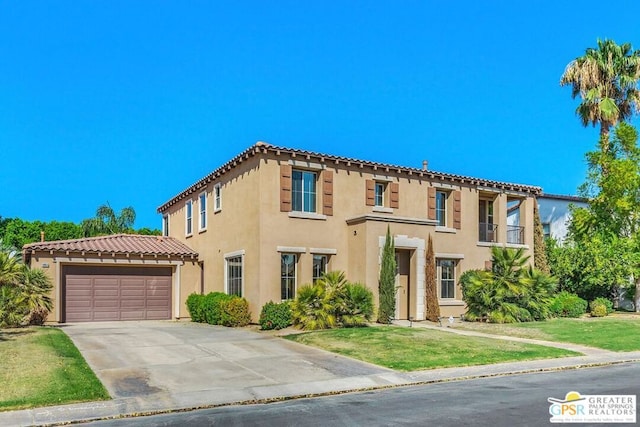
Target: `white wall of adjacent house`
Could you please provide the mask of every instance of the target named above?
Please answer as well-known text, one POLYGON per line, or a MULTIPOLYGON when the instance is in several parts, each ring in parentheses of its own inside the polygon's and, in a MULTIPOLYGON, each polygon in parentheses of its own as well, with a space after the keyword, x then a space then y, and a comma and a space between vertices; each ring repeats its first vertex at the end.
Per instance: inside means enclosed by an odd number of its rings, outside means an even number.
POLYGON ((554 198, 546 198, 544 196, 537 198, 540 217, 543 227, 548 228, 549 235, 560 243, 564 241, 566 237, 571 218, 571 213, 570 206, 581 207, 587 207, 586 203, 577 201, 561 200, 554 198))

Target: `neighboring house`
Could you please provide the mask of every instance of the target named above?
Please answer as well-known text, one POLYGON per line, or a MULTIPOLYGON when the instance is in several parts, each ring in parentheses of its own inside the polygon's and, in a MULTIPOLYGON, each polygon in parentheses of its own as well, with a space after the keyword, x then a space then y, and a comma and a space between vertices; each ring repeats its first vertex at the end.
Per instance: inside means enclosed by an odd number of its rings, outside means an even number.
MULTIPOLYGON (((484 268, 490 264, 492 246, 523 248, 531 255, 533 246, 533 206, 541 188, 430 171, 425 168, 411 168, 275 146, 258 142, 160 206, 157 211, 162 214, 164 240, 154 240, 165 245, 181 244, 182 249, 164 247, 148 253, 141 253, 141 236, 132 237, 131 253, 104 250, 97 252, 67 250, 51 241, 24 248, 38 267, 45 263, 62 263, 62 268, 49 269, 56 281, 56 299, 68 307, 79 305, 69 299, 69 290, 78 278, 93 289, 99 289, 112 259, 122 259, 123 265, 134 261, 141 267, 168 267, 163 277, 170 277, 171 318, 189 317, 184 301, 189 294, 216 291, 243 296, 248 300, 254 322, 266 302, 293 299, 301 286, 312 282, 327 270, 342 270, 349 280, 364 283, 372 290, 377 301, 381 251, 388 226, 394 239, 397 262, 397 319, 425 319, 425 256, 427 238, 432 235, 437 262, 438 292, 441 314, 459 316, 465 311, 458 279, 465 270, 484 268), (94 278, 92 269, 75 271, 84 264, 101 267, 94 278)), ((115 270, 110 305, 127 304, 128 272, 115 270)), ((53 320, 69 322, 69 308, 59 308, 53 320)), ((153 277, 144 295, 138 290, 138 301, 153 294, 153 277)), ((86 310, 96 310, 95 300, 86 310)), ((81 238, 82 245, 96 246, 81 238)))
POLYGON ((562 243, 567 235, 569 225, 571 218, 570 206, 587 208, 588 204, 586 199, 576 196, 546 194, 542 194, 537 197, 539 213, 545 237, 552 237, 557 241, 562 243))

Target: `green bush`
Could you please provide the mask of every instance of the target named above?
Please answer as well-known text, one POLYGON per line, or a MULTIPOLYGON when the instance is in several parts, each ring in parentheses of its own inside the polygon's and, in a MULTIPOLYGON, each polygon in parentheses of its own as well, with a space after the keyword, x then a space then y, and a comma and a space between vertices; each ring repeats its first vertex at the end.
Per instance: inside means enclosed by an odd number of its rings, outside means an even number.
POLYGON ((205 296, 204 300, 204 304, 203 311, 206 323, 214 325, 222 325, 223 310, 222 306, 224 302, 230 300, 234 296, 219 292, 211 292, 205 296))
POLYGON ((246 326, 250 321, 250 315, 247 301, 243 298, 218 292, 212 292, 206 295, 202 295, 193 293, 188 296, 186 303, 192 321, 196 322, 227 326, 246 326))
POLYGON ((240 327, 248 325, 250 322, 251 318, 249 310, 249 305, 246 299, 236 296, 228 296, 231 298, 224 298, 220 299, 220 305, 221 311, 219 324, 230 327, 240 327))
POLYGON ((557 317, 569 317, 576 318, 581 316, 586 312, 587 306, 587 301, 581 298, 575 294, 563 291, 554 296, 551 301, 550 308, 551 314, 557 317))
POLYGON ((606 309, 606 314, 610 314, 614 311, 613 308, 613 302, 610 300, 606 298, 602 297, 599 297, 590 302, 590 309, 592 304, 597 304, 604 305, 606 309))
POLYGON ((306 285, 298 290, 298 294, 292 305, 292 315, 294 324, 308 330, 325 329, 336 327, 342 327, 365 326, 372 318, 374 310, 372 292, 364 285, 347 281, 343 272, 334 271, 326 273, 312 285, 306 285))
POLYGON ((607 309, 605 305, 600 302, 594 301, 593 300, 590 304, 590 316, 593 317, 603 317, 607 316, 607 309))
POLYGON ((292 320, 291 303, 288 301, 277 303, 270 301, 263 306, 260 314, 259 323, 262 330, 273 330, 271 329, 279 330, 287 327, 292 324, 292 320))
POLYGON ((364 285, 359 283, 347 283, 344 288, 343 303, 342 310, 338 313, 338 321, 342 326, 349 327, 353 327, 364 326, 372 319, 374 310, 373 297, 372 291, 364 285))
POLYGON ((501 248, 493 247, 492 252, 492 270, 472 270, 464 272, 461 276, 460 283, 464 300, 467 306, 467 311, 464 316, 466 320, 477 320, 495 323, 504 323, 523 322, 535 320, 543 320, 551 316, 549 307, 552 293, 556 290, 556 283, 554 278, 531 267, 528 263, 529 258, 522 249, 515 250, 507 248, 501 248))
POLYGON ((204 314, 204 302, 205 296, 200 294, 192 293, 187 298, 186 302, 187 308, 191 318, 191 321, 196 322, 202 323, 206 321, 204 314))

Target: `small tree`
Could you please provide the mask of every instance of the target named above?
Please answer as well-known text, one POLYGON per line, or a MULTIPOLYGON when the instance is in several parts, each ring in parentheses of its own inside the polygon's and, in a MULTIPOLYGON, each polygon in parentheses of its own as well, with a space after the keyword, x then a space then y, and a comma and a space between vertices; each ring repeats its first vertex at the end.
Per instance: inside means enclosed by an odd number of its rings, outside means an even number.
POLYGON ((437 292, 437 288, 436 265, 432 239, 429 234, 426 258, 425 275, 426 319, 434 322, 438 321, 440 314, 437 292))
POLYGON ((112 234, 119 233, 131 233, 136 216, 135 210, 131 207, 125 207, 120 212, 118 216, 108 202, 107 204, 99 206, 96 212, 96 217, 83 220, 81 225, 85 237, 89 237, 112 234))
POLYGON ((547 258, 544 237, 544 233, 539 213, 537 201, 534 201, 534 267, 544 273, 548 274, 550 273, 550 269, 547 258))
POLYGON ((388 226, 385 242, 382 253, 381 265, 379 283, 379 299, 378 322, 386 324, 390 323, 395 315, 395 309, 396 301, 395 294, 396 290, 395 285, 396 268, 395 251, 393 240, 391 236, 389 227, 388 226))

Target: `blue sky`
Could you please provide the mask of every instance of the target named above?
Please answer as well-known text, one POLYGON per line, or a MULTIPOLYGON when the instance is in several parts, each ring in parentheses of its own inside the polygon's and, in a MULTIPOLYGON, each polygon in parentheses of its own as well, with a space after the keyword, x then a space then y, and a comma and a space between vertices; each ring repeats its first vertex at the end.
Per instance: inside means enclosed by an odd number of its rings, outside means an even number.
POLYGON ((277 145, 420 168, 424 158, 432 170, 540 186, 548 193, 574 194, 585 175, 584 153, 596 146, 597 129, 583 127, 574 113, 577 103, 558 82, 565 65, 602 37, 640 46, 640 27, 633 22, 640 12, 640 3, 620 0, 610 12, 602 2, 422 1, 17 1, 0 0, 0 216, 35 220, 77 221, 93 216, 98 205, 108 202, 117 210, 132 205, 138 214, 137 227, 161 227, 156 207, 260 139, 277 145))

